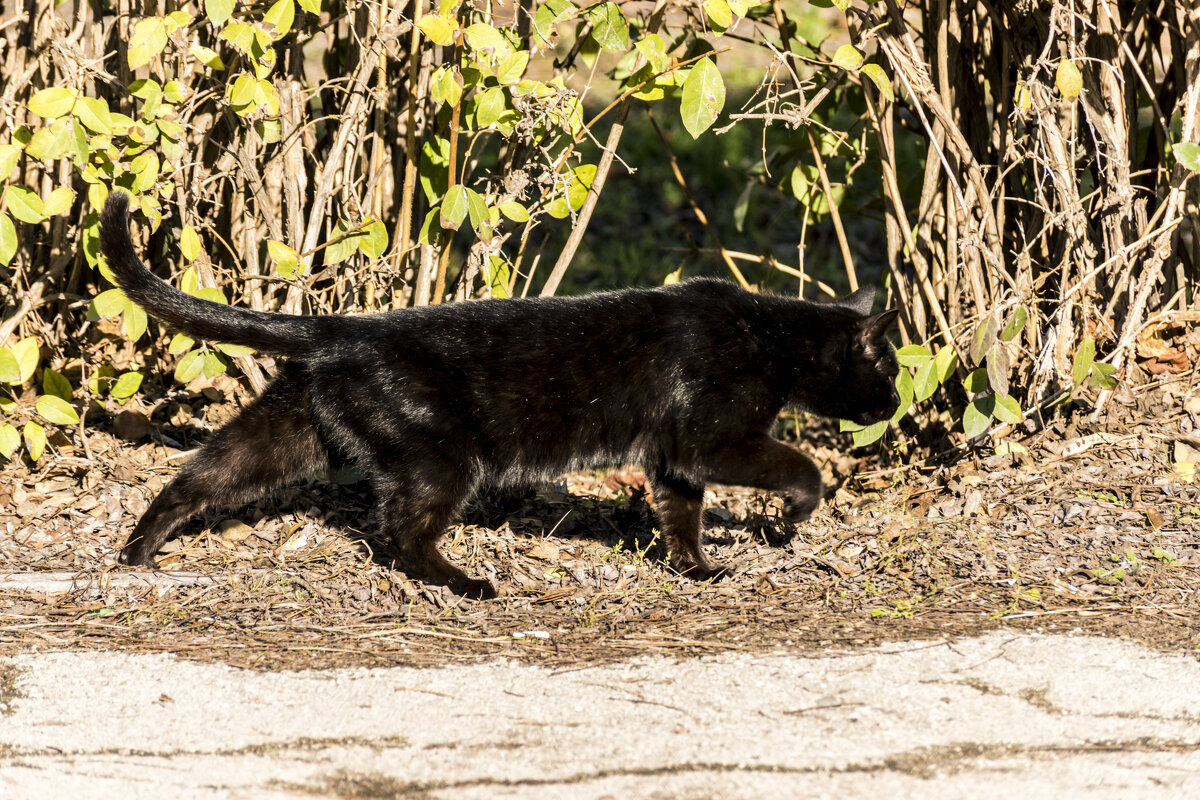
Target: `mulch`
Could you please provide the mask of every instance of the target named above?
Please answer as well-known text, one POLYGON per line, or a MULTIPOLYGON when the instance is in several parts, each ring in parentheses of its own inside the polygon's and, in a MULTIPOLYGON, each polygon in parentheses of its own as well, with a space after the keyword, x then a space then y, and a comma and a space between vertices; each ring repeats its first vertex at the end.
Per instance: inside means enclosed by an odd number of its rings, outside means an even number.
POLYGON ((997 456, 991 446, 906 457, 902 438, 858 452, 826 422, 799 419, 800 446, 822 465, 830 495, 812 519, 796 527, 780 519, 780 498, 745 489, 716 487, 705 502, 709 556, 736 568, 734 576, 716 584, 691 582, 669 569, 641 476, 634 471, 570 475, 523 498, 484 498, 445 536, 444 549, 471 574, 490 578, 502 592, 496 601, 472 602, 410 580, 391 565, 362 484, 317 480, 241 509, 227 509, 192 523, 159 558, 164 569, 212 579, 202 582, 120 582, 114 556, 140 514, 206 430, 232 414, 227 392, 162 403, 152 425, 119 426, 135 443, 117 438, 115 417, 87 432, 87 450, 63 445, 36 465, 13 461, 0 472, 0 584, 8 573, 73 576, 75 588, 59 593, 0 588, 0 654, 78 648, 160 653, 257 669, 442 664, 500 657, 564 668, 650 655, 685 657, 732 652, 814 653, 890 641, 964 636, 992 630, 1071 631, 1136 639, 1158 649, 1194 653, 1200 649, 1200 486, 1176 462, 1200 445, 1194 370, 1135 391, 1122 390, 1095 421, 1081 408, 1011 433, 1029 453, 997 456))

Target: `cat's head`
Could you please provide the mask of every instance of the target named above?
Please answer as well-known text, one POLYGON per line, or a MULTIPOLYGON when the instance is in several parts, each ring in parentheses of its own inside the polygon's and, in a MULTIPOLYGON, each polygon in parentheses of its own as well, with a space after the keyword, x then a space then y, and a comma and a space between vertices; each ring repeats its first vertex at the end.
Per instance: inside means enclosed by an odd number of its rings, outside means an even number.
POLYGON ((820 413, 866 425, 888 419, 894 414, 900 402, 895 382, 900 367, 894 351, 885 334, 899 315, 897 309, 871 315, 875 291, 870 288, 863 288, 837 302, 838 306, 853 313, 832 339, 824 356, 822 366, 831 373, 826 391, 821 393, 820 413))

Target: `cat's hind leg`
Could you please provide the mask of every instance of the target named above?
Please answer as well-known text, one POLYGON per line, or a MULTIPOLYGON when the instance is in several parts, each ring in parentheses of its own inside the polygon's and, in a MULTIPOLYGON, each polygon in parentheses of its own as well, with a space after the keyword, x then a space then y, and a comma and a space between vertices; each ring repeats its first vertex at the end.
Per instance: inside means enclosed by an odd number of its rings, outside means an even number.
POLYGON ((249 502, 286 483, 310 475, 328 466, 327 454, 310 420, 307 399, 307 388, 298 368, 286 368, 260 397, 214 435, 155 499, 140 520, 119 554, 120 564, 154 567, 156 554, 170 535, 191 516, 213 506, 235 506, 249 502))
POLYGON ((395 468, 373 472, 373 482, 380 509, 382 530, 391 540, 399 566, 408 576, 432 585, 444 585, 457 594, 474 599, 492 599, 498 593, 489 581, 472 578, 448 561, 436 546, 447 526, 458 517, 473 492, 467 467, 445 462, 432 455, 434 448, 417 448, 411 439, 393 453, 395 468), (419 455, 413 450, 424 450, 419 455))
POLYGON ((651 485, 657 511, 667 542, 672 567, 685 576, 698 580, 719 579, 731 573, 728 568, 714 565, 706 559, 701 546, 701 536, 704 486, 688 479, 669 472, 665 468, 651 472, 651 485))

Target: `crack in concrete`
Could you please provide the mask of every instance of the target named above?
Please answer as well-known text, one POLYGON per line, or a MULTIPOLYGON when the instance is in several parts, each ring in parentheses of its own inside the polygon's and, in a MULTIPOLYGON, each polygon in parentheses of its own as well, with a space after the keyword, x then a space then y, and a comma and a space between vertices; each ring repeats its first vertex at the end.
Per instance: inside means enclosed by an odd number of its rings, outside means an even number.
POLYGON ((1100 741, 1077 745, 1026 745, 959 743, 917 749, 873 761, 835 766, 814 766, 800 767, 776 764, 744 764, 713 762, 692 762, 651 767, 599 770, 557 777, 508 779, 484 777, 457 781, 406 781, 376 773, 362 774, 340 771, 326 776, 318 783, 302 784, 273 780, 268 787, 312 795, 334 794, 356 800, 424 800, 439 791, 489 787, 506 788, 533 788, 582 784, 612 778, 652 778, 695 773, 786 774, 794 775, 896 772, 923 779, 966 771, 972 761, 1019 757, 1049 756, 1054 757, 1121 752, 1200 752, 1200 742, 1193 742, 1140 738, 1126 741, 1100 741))
POLYGON ((151 758, 165 758, 203 756, 230 757, 248 755, 266 755, 290 751, 315 751, 338 747, 367 747, 378 750, 410 746, 409 740, 399 736, 363 737, 352 736, 348 737, 301 737, 293 740, 259 743, 236 748, 223 748, 212 750, 142 750, 130 748, 112 748, 69 750, 51 747, 41 748, 21 748, 0 742, 0 759, 47 756, 69 758, 112 756, 151 758))

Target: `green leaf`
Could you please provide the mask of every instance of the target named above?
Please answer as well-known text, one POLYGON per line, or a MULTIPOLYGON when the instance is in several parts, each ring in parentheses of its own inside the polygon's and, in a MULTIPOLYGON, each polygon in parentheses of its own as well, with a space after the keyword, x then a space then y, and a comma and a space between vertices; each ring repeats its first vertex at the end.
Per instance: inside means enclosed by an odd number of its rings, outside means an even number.
POLYGON ((1064 97, 1073 98, 1078 96, 1082 88, 1082 78, 1079 68, 1070 59, 1064 59, 1060 64, 1056 73, 1056 84, 1060 92, 1064 97))
POLYGON ((326 265, 336 264, 346 260, 358 250, 358 238, 362 235, 356 232, 348 234, 345 226, 339 222, 335 226, 329 239, 333 242, 325 249, 324 260, 326 265))
POLYGON ((323 9, 323 4, 322 0, 297 0, 298 4, 303 8, 313 14, 319 15, 323 9))
POLYGON ((119 379, 112 386, 110 390, 110 395, 118 400, 122 401, 131 397, 137 392, 141 385, 143 378, 142 373, 135 371, 127 371, 121 375, 119 379))
POLYGON ((125 308, 123 314, 125 335, 132 341, 137 341, 145 332, 147 328, 147 316, 145 311, 131 301, 126 301, 125 308))
POLYGON ((436 103, 443 103, 452 107, 460 102, 463 91, 462 79, 455 70, 445 67, 439 67, 432 75, 430 81, 430 96, 436 103))
POLYGON ((622 51, 628 48, 629 28, 627 20, 620 8, 613 2, 604 2, 590 7, 584 11, 584 15, 592 24, 592 35, 598 44, 607 51, 622 51))
POLYGON ((212 350, 204 350, 202 360, 202 368, 205 376, 211 379, 223 373, 227 367, 225 360, 216 352, 212 350))
POLYGON ((996 418, 1008 424, 1016 424, 1020 422, 1022 417, 1022 413, 1019 404, 1017 400, 1007 395, 998 395, 995 399, 994 413, 996 418))
POLYGON ((204 0, 204 7, 205 13, 214 26, 218 26, 225 22, 231 15, 235 4, 234 0, 204 0))
POLYGON ((902 347, 896 350, 896 355, 899 362, 902 366, 909 367, 920 367, 933 361, 933 354, 924 346, 915 344, 911 344, 902 347))
POLYGON ((92 307, 98 316, 103 317, 117 316, 124 311, 126 300, 124 292, 118 288, 103 291, 92 300, 92 307))
POLYGON ((194 296, 212 302, 227 305, 228 301, 221 289, 214 287, 207 287, 202 289, 198 289, 194 292, 194 296))
POLYGON ((596 165, 584 164, 572 170, 565 192, 560 189, 556 192, 556 197, 550 204, 547 211, 552 217, 560 219, 566 218, 572 211, 576 211, 582 207, 592 184, 597 169, 596 165))
POLYGON ((907 414, 911 407, 915 393, 914 381, 907 369, 899 371, 895 382, 899 398, 898 405, 889 422, 896 423, 907 414))
POLYGON ((724 33, 733 23, 733 12, 726 0, 704 0, 703 6, 713 30, 718 36, 724 33))
POLYGON ((43 393, 49 395, 55 396, 67 401, 71 400, 73 395, 73 391, 68 379, 60 373, 52 369, 46 368, 43 373, 43 393))
POLYGON ((1028 449, 1022 444, 1018 442, 1004 441, 997 445, 995 449, 995 455, 1028 454, 1028 449))
POLYGON ((500 122, 510 112, 510 105, 508 94, 503 87, 498 86, 488 89, 476 97, 476 123, 479 128, 488 128, 500 122))
POLYGON ((190 383, 193 380, 200 374, 203 368, 203 355, 204 351, 198 350, 192 350, 184 355, 180 360, 175 369, 175 378, 180 382, 184 384, 190 383))
POLYGON ((681 115, 684 126, 695 139, 713 124, 722 110, 725 99, 725 87, 719 71, 715 64, 706 56, 693 66, 683 86, 681 98, 681 115))
POLYGON ((965 408, 963 416, 963 425, 964 431, 968 438, 972 439, 984 433, 990 426, 995 406, 995 395, 987 394, 976 398, 965 408))
POLYGON ((982 368, 978 368, 967 375, 963 382, 967 391, 976 394, 988 390, 988 382, 986 369, 982 368))
POLYGON ((931 359, 919 367, 913 379, 916 400, 921 403, 928 399, 936 390, 940 383, 936 374, 936 362, 931 359))
POLYGON ((1028 313, 1024 306, 1017 306, 1009 323, 1000 334, 1001 341, 1009 341, 1018 335, 1023 328, 1028 318, 1028 313))
POLYGON ((73 190, 65 186, 56 188, 49 194, 44 203, 43 212, 47 217, 56 216, 70 210, 73 204, 75 198, 75 194, 73 190))
POLYGON ((46 440, 45 430, 41 425, 32 421, 28 421, 23 429, 23 437, 26 447, 31 459, 35 461, 39 460, 44 451, 46 440))
POLYGON ((1072 373, 1073 382, 1077 385, 1082 385, 1087 378, 1092 368, 1095 352, 1095 342, 1091 337, 1087 337, 1081 343, 1073 360, 1072 373))
POLYGON ((856 70, 863 63, 863 56, 861 52, 851 44, 843 44, 836 50, 832 60, 833 64, 845 70, 850 71, 856 70))
POLYGON ((468 211, 472 227, 477 231, 490 220, 490 216, 487 204, 483 197, 473 190, 467 187, 466 194, 468 207, 468 211))
POLYGON ((7 459, 11 459, 21 442, 21 437, 18 431, 9 422, 4 422, 0 424, 0 455, 2 455, 7 459))
POLYGON ((953 374, 957 367, 958 361, 957 353, 952 347, 946 346, 939 350, 934 361, 935 365, 935 369, 934 373, 937 378, 939 383, 945 383, 953 374))
POLYGON ((267 12, 263 18, 263 22, 274 25, 275 29, 274 35, 277 40, 286 34, 293 24, 295 12, 293 0, 278 0, 267 12))
POLYGON ((180 288, 184 293, 195 296, 199 290, 199 286, 197 273, 195 267, 188 267, 183 274, 180 281, 180 288))
POLYGON ((12 385, 19 385, 23 383, 20 367, 16 358, 9 347, 0 347, 0 381, 12 385))
MULTIPOLYGON (((1200 171, 1200 145, 1192 143, 1179 143, 1173 145, 1171 149, 1178 162, 1188 169, 1194 172, 1200 171)), ((0 170, 0 178, 6 173, 2 170, 0 170)))
POLYGON ((389 237, 384 223, 379 220, 374 220, 363 227, 363 235, 358 242, 359 251, 371 259, 378 259, 386 252, 389 242, 389 237))
POLYGON ((441 207, 440 222, 443 229, 457 230, 467 215, 468 209, 467 188, 460 184, 456 184, 447 191, 441 207))
POLYGON ((0 265, 6 266, 10 264, 18 248, 18 240, 14 224, 7 214, 0 212, 0 265))
POLYGON ((30 100, 27 108, 33 113, 44 118, 60 118, 69 114, 76 97, 76 92, 69 88, 55 86, 38 91, 30 100))
POLYGON ((43 214, 43 203, 40 197, 33 191, 27 187, 15 184, 11 184, 6 187, 4 194, 7 204, 8 211, 16 218, 26 223, 35 224, 42 222, 45 218, 43 214))
POLYGON ((888 100, 894 102, 894 93, 892 84, 890 79, 882 67, 876 64, 871 63, 861 66, 861 72, 869 77, 873 82, 881 94, 888 100))
POLYGON ((1091 372, 1089 378, 1089 382, 1093 387, 1110 390, 1116 388, 1117 384, 1117 380, 1111 376, 1115 370, 1115 366, 1111 364, 1100 362, 1093 362, 1091 372))
POLYGON ((290 280, 301 271, 299 257, 296 251, 286 244, 270 238, 267 243, 269 257, 275 262, 275 269, 281 277, 290 280))
POLYGON ((22 148, 19 145, 13 144, 0 145, 0 181, 5 180, 15 167, 22 148))
POLYGON ((514 201, 506 201, 498 206, 500 213, 510 220, 519 223, 527 222, 530 217, 527 209, 521 203, 514 201))
POLYGON ((508 284, 511 274, 508 263, 498 256, 491 256, 488 262, 486 279, 489 291, 492 297, 503 298, 508 298, 508 284))
POLYGON ((79 416, 75 409, 66 401, 60 397, 53 395, 42 395, 37 399, 36 406, 37 413, 48 422, 58 425, 70 425, 79 423, 79 416))
POLYGON ((876 441, 882 437, 888 426, 888 421, 884 420, 873 424, 852 433, 852 439, 855 447, 861 447, 866 446, 876 441))
POLYGON ((31 378, 36 370, 40 357, 39 347, 34 337, 30 336, 18 341, 11 347, 11 351, 18 365, 20 381, 23 384, 31 378))
POLYGON ((511 85, 519 83, 524 75, 529 63, 530 56, 527 51, 517 51, 506 57, 497 65, 496 74, 497 81, 503 85, 511 85))
POLYGON ((185 225, 182 230, 180 240, 180 250, 185 259, 189 262, 195 261, 198 258, 201 251, 201 244, 197 233, 191 225, 185 225))

